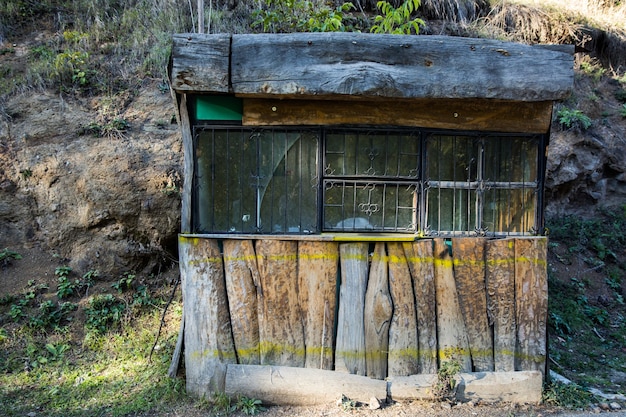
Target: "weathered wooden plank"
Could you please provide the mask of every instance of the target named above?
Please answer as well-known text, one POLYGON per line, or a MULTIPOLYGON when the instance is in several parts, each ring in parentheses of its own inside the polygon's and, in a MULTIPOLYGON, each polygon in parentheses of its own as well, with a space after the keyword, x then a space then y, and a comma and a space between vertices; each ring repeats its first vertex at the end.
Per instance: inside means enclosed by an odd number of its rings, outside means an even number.
POLYGON ((474 371, 483 372, 494 370, 493 347, 493 339, 488 319, 486 285, 485 280, 485 256, 484 249, 485 239, 480 237, 452 238, 454 272, 459 302, 464 319, 474 371))
POLYGON ((343 125, 348 124, 393 125, 446 129, 486 130, 518 133, 522 132, 535 133, 547 133, 551 122, 552 102, 547 101, 535 102, 516 102, 497 100, 475 99, 433 99, 429 98, 409 100, 400 99, 371 101, 315 100, 291 100, 287 101, 274 99, 245 98, 243 102, 243 124, 253 126, 276 125, 343 125))
POLYGON ((235 363, 236 359, 226 295, 222 257, 216 240, 214 240, 179 237, 180 270, 182 283, 183 313, 185 320, 184 338, 185 354, 186 388, 188 393, 209 398, 216 392, 223 392, 227 363, 235 363))
POLYGON ((404 376, 418 373, 418 342, 416 310, 411 277, 402 245, 398 242, 389 242, 387 246, 389 261, 389 281, 390 291, 393 303, 393 314, 389 330, 388 375, 393 376, 404 376))
POLYGON ((334 343, 334 331, 338 266, 338 244, 334 242, 299 242, 298 247, 298 295, 304 323, 304 338, 306 351, 305 364, 307 368, 333 369, 334 343))
POLYGON ((488 310, 493 323, 494 353, 494 367, 496 372, 506 372, 515 370, 515 345, 516 339, 515 304, 515 260, 514 239, 498 239, 486 241, 486 281, 488 297, 488 310))
POLYGON ((297 242, 291 241, 265 240, 257 240, 255 246, 259 275, 258 298, 259 314, 260 360, 262 365, 279 365, 303 367, 305 363, 305 355, 304 334, 297 292, 297 242))
POLYGON ((359 375, 366 375, 364 312, 365 296, 368 278, 368 243, 360 242, 353 243, 343 243, 339 245, 340 251, 341 278, 337 330, 337 335, 335 361, 335 371, 346 372, 359 375))
POLYGON ((437 357, 436 302, 434 276, 433 247, 433 240, 426 239, 414 242, 404 242, 403 246, 413 281, 413 289, 415 294, 418 337, 418 349, 419 357, 418 366, 420 374, 433 374, 437 372, 437 357))
POLYGON ((369 276, 365 298, 364 317, 366 362, 367 376, 378 379, 384 379, 387 375, 387 368, 389 341, 389 328, 393 311, 393 304, 389 290, 388 267, 388 260, 383 242, 377 242, 375 247, 371 263, 369 276))
POLYGON ((186 95, 182 95, 180 99, 179 108, 179 115, 181 122, 181 130, 183 146, 183 161, 184 177, 181 200, 181 233, 187 233, 191 232, 191 220, 192 190, 194 171, 194 157, 192 131, 188 112, 186 95))
POLYGON ((257 288, 259 277, 253 243, 249 240, 224 240, 223 245, 223 255, 227 293, 234 340, 238 364, 260 364, 259 347, 259 334, 257 288))
POLYGON ((564 51, 495 40, 441 36, 415 36, 377 35, 345 32, 340 33, 238 34, 232 37, 232 84, 234 92, 242 95, 289 96, 350 96, 404 98, 473 98, 506 99, 526 101, 544 101, 565 98, 573 88, 573 46, 564 51))
POLYGON ((225 393, 231 396, 241 395, 261 400, 264 404, 273 405, 314 405, 329 404, 341 398, 342 394, 355 401, 367 403, 373 397, 383 401, 387 396, 387 382, 366 377, 318 369, 277 366, 229 365, 227 372, 225 393))
POLYGON ((440 363, 456 359, 460 364, 463 372, 471 372, 471 361, 466 329, 460 308, 453 271, 453 261, 447 244, 443 238, 435 238, 434 243, 435 287, 437 319, 438 356, 440 363))
POLYGON ((542 237, 538 238, 521 238, 515 240, 515 290, 517 331, 516 370, 529 371, 535 370, 545 372, 547 349, 546 331, 548 308, 547 268, 547 238, 542 237))
POLYGON ((231 34, 216 34, 210 35, 189 33, 173 35, 172 56, 170 75, 172 88, 178 92, 202 92, 225 93, 229 92, 229 86, 230 76, 229 72, 230 60, 230 48, 231 34))

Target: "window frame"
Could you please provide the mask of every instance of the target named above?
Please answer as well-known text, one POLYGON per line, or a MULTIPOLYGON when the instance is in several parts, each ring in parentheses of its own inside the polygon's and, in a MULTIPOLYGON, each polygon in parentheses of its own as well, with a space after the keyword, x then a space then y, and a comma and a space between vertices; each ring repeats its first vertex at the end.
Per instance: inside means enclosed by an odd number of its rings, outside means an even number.
MULTIPOLYGON (((355 183, 402 184, 415 186, 417 194, 415 211, 417 220, 414 230, 395 229, 390 232, 404 235, 453 237, 457 236, 488 236, 492 237, 537 235, 543 233, 544 217, 543 213, 544 201, 544 188, 548 134, 511 133, 476 131, 432 129, 395 126, 245 126, 232 122, 196 121, 192 126, 193 148, 193 173, 191 222, 193 233, 207 234, 278 235, 323 235, 340 233, 369 234, 389 234, 390 230, 363 228, 339 229, 325 227, 325 184, 334 181, 347 181, 355 183), (315 154, 317 166, 316 229, 312 231, 284 232, 232 232, 199 230, 197 226, 198 212, 198 196, 197 159, 198 139, 197 130, 218 129, 238 130, 242 132, 269 131, 277 131, 318 132, 318 142, 315 154), (518 184, 508 181, 486 181, 484 177, 477 181, 462 185, 458 180, 453 187, 443 187, 446 181, 428 179, 428 138, 436 135, 469 138, 482 141, 484 147, 488 140, 505 140, 509 138, 523 138, 535 140, 536 164, 535 180, 530 188, 526 186, 531 183, 523 181, 518 184), (480 228, 474 228, 470 230, 430 230, 428 222, 428 191, 434 188, 457 190, 463 189, 483 195, 486 189, 486 182, 494 190, 531 189, 535 194, 535 206, 533 210, 534 226, 528 230, 519 232, 484 230, 480 228), (326 175, 326 158, 327 134, 338 132, 385 132, 400 136, 408 133, 418 141, 419 163, 416 178, 402 177, 372 177, 356 175, 336 176, 326 175), (436 182, 439 186, 433 187, 436 182)), ((484 201, 477 201, 477 205, 478 223, 484 219, 484 201)), ((484 148, 480 160, 484 163, 484 148)))

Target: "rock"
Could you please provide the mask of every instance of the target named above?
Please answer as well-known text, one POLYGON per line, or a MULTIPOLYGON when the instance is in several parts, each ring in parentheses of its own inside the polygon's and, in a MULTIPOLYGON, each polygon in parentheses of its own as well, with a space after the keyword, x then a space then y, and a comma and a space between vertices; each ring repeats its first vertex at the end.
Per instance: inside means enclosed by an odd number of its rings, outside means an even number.
POLYGON ((612 411, 621 410, 622 408, 622 407, 619 403, 615 402, 611 402, 609 405, 609 407, 612 411))
POLYGON ((369 402, 369 408, 373 410, 376 410, 381 408, 381 406, 380 402, 376 397, 372 397, 369 402))
POLYGON ((608 411, 610 408, 608 403, 601 402, 603 403, 599 403, 598 406, 601 410, 606 411, 608 411))

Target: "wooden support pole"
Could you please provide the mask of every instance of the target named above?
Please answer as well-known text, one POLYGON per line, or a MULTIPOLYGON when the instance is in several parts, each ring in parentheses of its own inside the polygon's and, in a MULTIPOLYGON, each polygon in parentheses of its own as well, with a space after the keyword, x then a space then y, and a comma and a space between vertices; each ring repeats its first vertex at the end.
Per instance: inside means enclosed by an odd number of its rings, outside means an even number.
POLYGON ((182 279, 183 313, 185 320, 184 340, 185 352, 186 387, 189 394, 210 398, 215 392, 223 392, 227 364, 235 363, 236 359, 226 294, 224 274, 221 254, 216 240, 181 237, 179 239, 180 270, 182 279))
POLYGON ((368 278, 368 249, 369 245, 366 241, 356 243, 344 243, 339 245, 340 251, 341 277, 335 362, 335 370, 360 375, 366 375, 364 312, 365 296, 368 278))
POLYGON ((223 240, 223 246, 225 275, 228 301, 233 332, 233 336, 239 364, 260 364, 259 347, 259 326, 258 319, 257 286, 259 282, 259 276, 253 242, 249 240, 223 240))
POLYGON ((471 372, 471 361, 466 330, 458 299, 453 270, 453 261, 447 244, 443 238, 435 238, 434 243, 434 253, 436 300, 437 322, 438 356, 440 364, 447 361, 454 360, 460 362, 462 372, 471 372))
POLYGON ((260 359, 262 365, 278 365, 303 367, 305 363, 305 354, 304 335, 297 292, 297 242, 293 241, 267 240, 256 240, 256 250, 260 283, 258 292, 259 314, 260 359))
POLYGON ((486 241, 486 282, 488 297, 488 310, 493 323, 494 343, 494 367, 496 372, 507 372, 514 371, 516 335, 515 304, 515 239, 496 239, 486 241))
POLYGON ((403 243, 404 252, 411 272, 416 303, 419 360, 418 361, 418 373, 423 374, 433 374, 437 372, 437 352, 436 305, 433 254, 433 240, 420 240, 415 242, 407 242, 403 243))
POLYGON ((298 296, 304 325, 305 359, 305 367, 333 370, 334 342, 334 331, 336 300, 336 293, 338 266, 338 244, 334 242, 311 242, 303 241, 298 243, 298 296))
POLYGON ((521 238, 515 240, 515 288, 517 331, 516 370, 529 371, 536 370, 545 373, 547 350, 546 331, 548 308, 547 265, 547 238, 521 238))
POLYGON ((493 346, 493 339, 488 319, 486 287, 485 282, 485 268, 484 245, 485 239, 481 237, 466 237, 452 239, 454 273, 461 310, 463 315, 469 343, 471 357, 474 371, 481 372, 494 371, 493 346))
POLYGON ((389 332, 389 347, 388 370, 389 376, 406 376, 418 373, 418 335, 415 301, 410 273, 401 243, 397 242, 388 242, 387 246, 389 261, 389 281, 390 291, 393 302, 393 314, 389 332))
POLYGON ((373 254, 365 298, 364 316, 367 377, 383 379, 387 376, 387 367, 389 343, 389 328, 393 311, 393 304, 389 290, 388 265, 384 242, 377 242, 373 254))

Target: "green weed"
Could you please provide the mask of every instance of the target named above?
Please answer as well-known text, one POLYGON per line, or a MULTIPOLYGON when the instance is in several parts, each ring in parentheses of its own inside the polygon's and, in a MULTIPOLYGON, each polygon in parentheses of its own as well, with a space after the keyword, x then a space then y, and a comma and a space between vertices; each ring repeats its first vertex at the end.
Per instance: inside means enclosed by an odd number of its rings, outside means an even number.
POLYGON ((580 386, 574 383, 566 384, 556 381, 552 381, 544 387, 543 396, 543 401, 547 404, 572 409, 583 409, 587 408, 592 404, 597 403, 597 400, 594 395, 580 386))
POLYGON ((110 330, 118 328, 122 320, 123 314, 126 309, 126 303, 110 294, 99 294, 90 298, 85 309, 86 320, 85 321, 85 327, 90 331, 97 333, 103 334, 110 330))
POLYGON ((9 265, 12 260, 18 260, 22 259, 22 257, 19 253, 12 251, 7 248, 6 248, 1 251, 0 252, 0 264, 5 267, 9 265))
POLYGON ((249 415, 255 415, 267 409, 262 405, 262 401, 257 399, 245 397, 246 396, 241 396, 237 398, 236 406, 236 410, 237 409, 241 410, 244 414, 249 415))
POLYGON ((586 130, 590 128, 592 124, 591 119, 581 111, 576 109, 572 109, 565 107, 563 107, 557 111, 557 119, 559 123, 563 129, 571 129, 586 130))
POLYGON ((626 104, 623 104, 622 107, 621 107, 619 112, 620 112, 621 117, 626 118, 626 104))
POLYGON ((456 360, 450 360, 442 362, 437 372, 437 378, 432 387, 432 393, 435 400, 440 401, 454 401, 456 394, 456 376, 461 370, 461 364, 456 360))

